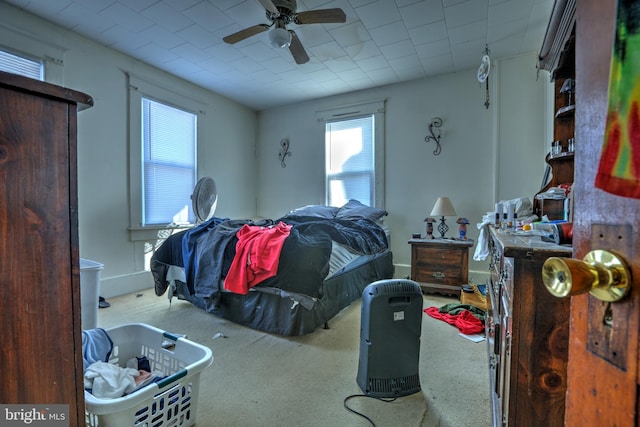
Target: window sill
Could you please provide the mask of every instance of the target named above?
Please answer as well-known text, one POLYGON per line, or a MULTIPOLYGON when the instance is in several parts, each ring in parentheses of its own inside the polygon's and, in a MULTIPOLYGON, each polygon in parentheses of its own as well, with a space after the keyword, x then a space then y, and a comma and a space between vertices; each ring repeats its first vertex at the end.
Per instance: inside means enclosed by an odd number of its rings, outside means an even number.
POLYGON ((165 239, 171 235, 191 228, 195 225, 191 224, 170 224, 166 225, 139 227, 128 227, 130 241, 152 241, 165 239))

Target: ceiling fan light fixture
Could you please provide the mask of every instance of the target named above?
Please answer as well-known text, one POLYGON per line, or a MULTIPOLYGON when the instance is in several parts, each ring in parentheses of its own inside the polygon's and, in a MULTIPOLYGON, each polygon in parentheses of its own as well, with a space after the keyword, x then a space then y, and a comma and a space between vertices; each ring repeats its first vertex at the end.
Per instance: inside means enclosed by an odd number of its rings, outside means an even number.
POLYGON ((269 33, 269 38, 271 45, 277 48, 285 48, 290 46, 292 37, 290 33, 285 28, 277 27, 272 29, 269 33))

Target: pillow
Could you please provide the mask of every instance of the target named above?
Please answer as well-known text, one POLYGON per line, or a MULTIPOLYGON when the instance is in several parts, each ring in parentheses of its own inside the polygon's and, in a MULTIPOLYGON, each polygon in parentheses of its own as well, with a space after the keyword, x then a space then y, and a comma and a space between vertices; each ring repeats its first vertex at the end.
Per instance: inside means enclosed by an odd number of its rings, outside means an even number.
POLYGON ((294 216, 305 216, 323 218, 334 219, 337 212, 339 208, 330 206, 318 205, 308 205, 303 207, 295 209, 286 214, 285 217, 294 216))
POLYGON ((384 210, 367 206, 356 200, 351 199, 339 209, 336 215, 336 218, 345 219, 352 219, 362 217, 369 219, 373 221, 377 221, 388 214, 388 212, 384 210))

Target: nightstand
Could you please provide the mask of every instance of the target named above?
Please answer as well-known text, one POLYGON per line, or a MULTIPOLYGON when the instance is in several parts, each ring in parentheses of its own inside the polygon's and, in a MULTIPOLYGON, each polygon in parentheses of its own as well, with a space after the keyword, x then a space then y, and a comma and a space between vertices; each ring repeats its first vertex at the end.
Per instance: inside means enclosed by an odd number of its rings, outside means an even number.
POLYGON ((411 239, 407 242, 411 245, 411 279, 419 283, 423 292, 428 293, 437 293, 460 296, 461 291, 461 285, 468 283, 468 267, 469 249, 473 244, 474 240, 430 239, 411 239))

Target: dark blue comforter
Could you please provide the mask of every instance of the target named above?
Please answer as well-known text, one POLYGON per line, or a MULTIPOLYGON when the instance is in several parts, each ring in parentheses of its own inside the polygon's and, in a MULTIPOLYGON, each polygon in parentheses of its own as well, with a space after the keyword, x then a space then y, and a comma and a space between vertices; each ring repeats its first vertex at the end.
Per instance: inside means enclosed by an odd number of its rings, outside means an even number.
POLYGON ((280 256, 277 276, 262 281, 258 286, 268 286, 316 297, 322 297, 322 284, 329 271, 329 261, 333 241, 348 246, 356 253, 370 255, 381 253, 388 249, 388 242, 384 231, 376 222, 366 218, 341 219, 337 218, 330 219, 290 214, 277 220, 265 220, 257 223, 247 220, 234 220, 214 218, 192 229, 170 236, 153 255, 151 262, 151 268, 156 284, 156 294, 162 295, 167 288, 166 273, 169 265, 184 266, 189 293, 205 301, 208 308, 213 308, 218 303, 224 279, 234 258, 237 239, 234 234, 245 224, 269 226, 281 221, 291 225, 290 235, 285 239, 280 256))

